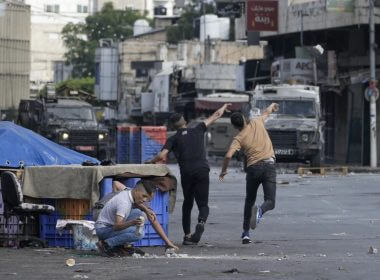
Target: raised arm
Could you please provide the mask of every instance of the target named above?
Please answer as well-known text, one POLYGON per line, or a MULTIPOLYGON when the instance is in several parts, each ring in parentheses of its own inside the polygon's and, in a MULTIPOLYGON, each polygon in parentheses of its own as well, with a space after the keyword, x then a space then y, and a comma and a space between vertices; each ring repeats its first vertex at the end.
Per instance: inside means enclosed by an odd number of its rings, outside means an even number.
POLYGON ((279 110, 279 105, 277 103, 273 103, 269 106, 262 112, 261 117, 262 117, 264 121, 265 120, 269 117, 270 114, 279 110))
POLYGON ((211 125, 213 123, 223 115, 225 111, 229 111, 227 109, 228 106, 232 105, 231 103, 227 103, 225 104, 211 115, 211 116, 204 121, 204 122, 206 126, 207 127, 211 125))

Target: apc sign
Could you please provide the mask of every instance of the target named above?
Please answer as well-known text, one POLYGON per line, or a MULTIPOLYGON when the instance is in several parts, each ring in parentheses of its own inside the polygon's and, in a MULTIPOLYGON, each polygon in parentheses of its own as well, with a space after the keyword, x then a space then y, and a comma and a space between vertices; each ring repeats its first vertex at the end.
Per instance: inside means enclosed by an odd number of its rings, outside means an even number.
POLYGON ((278 31, 278 1, 272 0, 247 0, 247 31, 278 31))

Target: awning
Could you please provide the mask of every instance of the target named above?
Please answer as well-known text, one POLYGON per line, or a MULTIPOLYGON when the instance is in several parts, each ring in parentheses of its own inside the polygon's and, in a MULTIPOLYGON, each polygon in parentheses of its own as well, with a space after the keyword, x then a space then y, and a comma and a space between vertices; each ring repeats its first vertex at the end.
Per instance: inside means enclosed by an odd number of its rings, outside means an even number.
POLYGON ((250 98, 246 95, 240 94, 212 94, 205 97, 196 98, 195 101, 195 108, 198 110, 211 110, 215 111, 221 107, 226 103, 231 103, 232 105, 228 108, 233 111, 240 111, 243 105, 248 103, 250 98))

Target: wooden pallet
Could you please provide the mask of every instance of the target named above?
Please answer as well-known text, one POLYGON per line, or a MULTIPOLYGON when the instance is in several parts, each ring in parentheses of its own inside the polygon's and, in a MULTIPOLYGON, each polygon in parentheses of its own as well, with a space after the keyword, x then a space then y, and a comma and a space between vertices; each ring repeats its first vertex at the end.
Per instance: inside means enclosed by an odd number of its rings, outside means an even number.
POLYGON ((347 175, 348 173, 348 167, 342 166, 337 166, 333 167, 299 167, 298 170, 298 175, 303 175, 307 172, 309 171, 313 173, 317 173, 320 175, 326 175, 326 172, 337 171, 338 171, 342 173, 342 175, 347 175))

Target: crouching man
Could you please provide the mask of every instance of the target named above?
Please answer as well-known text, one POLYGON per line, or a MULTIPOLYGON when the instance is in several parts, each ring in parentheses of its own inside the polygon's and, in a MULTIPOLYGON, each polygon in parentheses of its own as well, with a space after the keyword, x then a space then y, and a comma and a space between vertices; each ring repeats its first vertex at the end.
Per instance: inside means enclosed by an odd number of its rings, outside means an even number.
POLYGON ((102 255, 109 256, 114 256, 113 252, 123 248, 125 244, 133 243, 141 240, 144 236, 144 221, 147 217, 143 211, 137 208, 132 208, 133 204, 141 205, 152 200, 154 192, 154 186, 147 183, 139 183, 134 189, 122 191, 116 195, 104 205, 95 224, 96 233, 99 239, 97 246, 102 255))

